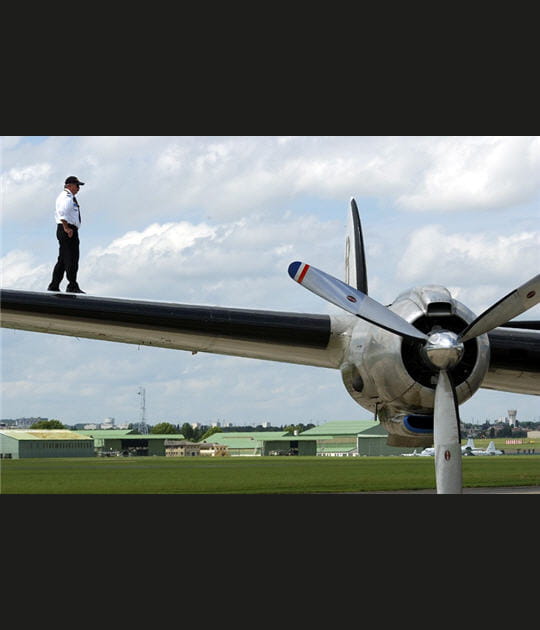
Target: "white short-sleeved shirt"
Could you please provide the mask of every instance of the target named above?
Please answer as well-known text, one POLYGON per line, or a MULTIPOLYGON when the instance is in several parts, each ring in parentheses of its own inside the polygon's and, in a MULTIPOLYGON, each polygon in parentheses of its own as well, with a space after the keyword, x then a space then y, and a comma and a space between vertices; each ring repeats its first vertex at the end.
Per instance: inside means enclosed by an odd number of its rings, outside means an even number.
POLYGON ((64 189, 58 196, 56 200, 55 220, 57 224, 61 223, 63 218, 65 220, 70 224, 79 228, 81 224, 79 216, 79 207, 77 202, 74 198, 74 195, 68 189, 64 189))

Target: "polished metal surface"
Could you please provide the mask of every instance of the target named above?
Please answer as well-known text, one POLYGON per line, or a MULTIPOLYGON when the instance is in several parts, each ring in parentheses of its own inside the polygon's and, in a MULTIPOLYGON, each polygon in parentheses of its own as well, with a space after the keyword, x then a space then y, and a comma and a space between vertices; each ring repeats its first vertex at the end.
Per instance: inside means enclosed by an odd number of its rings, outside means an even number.
POLYGON ((450 331, 441 331, 430 334, 427 341, 422 350, 428 360, 431 364, 439 369, 447 369, 455 366, 463 356, 464 349, 464 345, 460 342, 457 334, 450 331))

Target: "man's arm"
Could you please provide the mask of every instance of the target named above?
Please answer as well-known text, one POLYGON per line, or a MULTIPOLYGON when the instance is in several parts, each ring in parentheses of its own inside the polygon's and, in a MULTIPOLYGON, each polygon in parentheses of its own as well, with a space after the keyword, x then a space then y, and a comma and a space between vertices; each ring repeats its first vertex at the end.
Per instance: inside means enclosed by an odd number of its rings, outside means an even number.
POLYGON ((74 229, 70 228, 68 223, 65 219, 61 219, 63 226, 64 230, 68 235, 68 236, 70 239, 73 235, 73 230, 74 229))

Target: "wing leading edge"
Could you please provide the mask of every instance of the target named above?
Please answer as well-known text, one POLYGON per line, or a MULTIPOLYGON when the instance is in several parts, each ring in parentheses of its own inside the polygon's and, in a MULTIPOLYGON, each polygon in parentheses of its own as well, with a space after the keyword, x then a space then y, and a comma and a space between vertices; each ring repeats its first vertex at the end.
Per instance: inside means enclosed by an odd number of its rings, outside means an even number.
POLYGON ((339 368, 344 351, 343 336, 347 326, 344 318, 336 316, 229 308, 90 296, 83 294, 36 292, 2 289, 0 293, 2 327, 117 342, 185 350, 193 352, 206 352, 333 368, 339 368))

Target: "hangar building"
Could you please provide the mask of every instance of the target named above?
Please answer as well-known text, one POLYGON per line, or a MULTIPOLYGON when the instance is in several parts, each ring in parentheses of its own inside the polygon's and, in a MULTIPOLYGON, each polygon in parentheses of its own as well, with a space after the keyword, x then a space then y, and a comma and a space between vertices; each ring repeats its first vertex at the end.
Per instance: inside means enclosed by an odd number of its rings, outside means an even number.
POLYGON ((205 442, 211 442, 228 446, 228 454, 232 456, 262 456, 278 454, 289 455, 316 455, 317 442, 314 437, 299 435, 292 435, 283 431, 269 431, 265 432, 218 432, 211 435, 205 442))
POLYGON ((378 421, 332 421, 304 431, 299 435, 315 438, 317 442, 317 455, 326 456, 349 456, 364 455, 368 456, 383 455, 399 455, 404 452, 412 452, 413 448, 395 447, 386 445, 387 432, 378 421))
POLYGON ((92 439, 98 456, 126 455, 149 456, 165 456, 166 452, 165 443, 168 440, 184 440, 184 434, 136 434, 129 429, 109 429, 101 430, 80 430, 79 433, 92 439))
POLYGON ((95 456, 93 439, 78 432, 67 430, 19 430, 15 429, 11 430, 0 429, 0 457, 14 459, 48 457, 91 457, 95 456))
POLYGON ((302 432, 301 436, 309 436, 317 440, 317 454, 323 456, 350 456, 358 454, 358 435, 381 435, 386 437, 387 433, 382 427, 379 422, 369 421, 331 421, 302 432))

